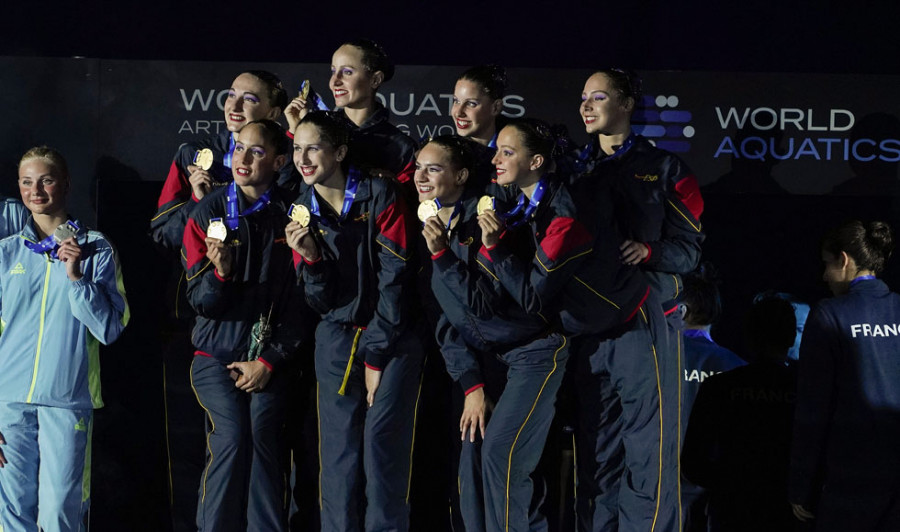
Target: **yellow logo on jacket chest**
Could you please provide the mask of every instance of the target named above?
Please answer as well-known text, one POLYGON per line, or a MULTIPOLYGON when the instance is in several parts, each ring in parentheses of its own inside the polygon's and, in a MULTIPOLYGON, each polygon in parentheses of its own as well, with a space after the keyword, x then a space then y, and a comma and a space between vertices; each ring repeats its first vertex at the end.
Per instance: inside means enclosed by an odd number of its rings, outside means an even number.
POLYGON ((650 174, 643 175, 635 174, 634 177, 639 180, 647 182, 654 182, 658 180, 658 175, 654 175, 650 174))

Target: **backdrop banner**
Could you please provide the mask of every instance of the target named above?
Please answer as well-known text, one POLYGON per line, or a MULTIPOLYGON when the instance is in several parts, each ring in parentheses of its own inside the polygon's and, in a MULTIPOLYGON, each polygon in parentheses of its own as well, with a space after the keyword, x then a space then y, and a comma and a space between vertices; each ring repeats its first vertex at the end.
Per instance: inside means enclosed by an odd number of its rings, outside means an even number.
MULTIPOLYGON (((900 152, 900 76, 875 76, 642 71, 644 95, 634 116, 634 130, 654 140, 659 146, 679 154, 695 172, 701 184, 727 193, 856 194, 894 193, 900 152)), ((181 143, 213 134, 224 128, 223 105, 230 82, 242 70, 263 68, 279 74, 292 97, 306 78, 329 105, 333 103, 328 87, 329 65, 308 63, 238 63, 19 58, 0 58, 5 73, 0 85, 15 106, 10 106, 1 163, 8 169, 29 146, 43 142, 57 148, 68 158, 76 184, 95 179, 164 180, 172 155, 181 143)), ((378 98, 391 112, 395 124, 415 139, 454 132, 450 111, 454 80, 465 68, 444 66, 397 66, 395 77, 381 88, 378 98)), ((565 125, 578 144, 588 141, 578 113, 583 85, 590 70, 509 69, 510 88, 503 104, 506 117, 530 116, 565 125)), ((93 211, 93 205, 85 205, 91 188, 78 187, 74 202, 93 211)), ((6 180, 0 188, 6 195, 15 192, 14 183, 6 180)))

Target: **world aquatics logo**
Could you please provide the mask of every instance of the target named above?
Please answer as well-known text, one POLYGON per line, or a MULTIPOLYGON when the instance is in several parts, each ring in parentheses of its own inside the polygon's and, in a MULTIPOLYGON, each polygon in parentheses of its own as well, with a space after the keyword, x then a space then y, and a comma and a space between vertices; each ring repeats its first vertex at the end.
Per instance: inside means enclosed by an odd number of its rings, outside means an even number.
POLYGON ((694 117, 690 111, 677 109, 680 103, 678 96, 674 95, 644 95, 632 118, 632 131, 647 138, 657 147, 676 153, 685 153, 690 151, 691 145, 689 140, 695 135, 695 129, 690 123, 694 117))

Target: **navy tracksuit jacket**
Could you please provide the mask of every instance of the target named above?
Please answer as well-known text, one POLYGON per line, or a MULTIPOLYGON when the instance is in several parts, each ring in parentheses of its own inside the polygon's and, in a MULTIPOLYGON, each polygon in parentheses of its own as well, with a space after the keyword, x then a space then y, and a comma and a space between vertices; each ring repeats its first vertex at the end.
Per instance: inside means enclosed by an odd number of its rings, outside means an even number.
MULTIPOLYGON (((581 413, 605 413, 603 400, 627 381, 626 391, 641 390, 623 400, 624 409, 636 421, 628 424, 628 442, 647 440, 647 452, 641 454, 659 457, 659 400, 645 390, 657 390, 657 366, 655 344, 663 335, 661 310, 638 268, 622 265, 618 258, 619 240, 609 219, 612 213, 611 197, 602 186, 583 187, 578 183, 573 192, 552 178, 549 188, 531 220, 517 230, 527 230, 532 236, 535 252, 531 262, 524 262, 504 249, 503 240, 492 250, 484 249, 500 282, 527 311, 541 313, 560 330, 572 335, 571 342, 576 377, 591 380, 594 372, 607 375, 602 387, 591 385, 580 386, 578 396, 581 413), (656 439, 651 443, 644 432, 651 432, 656 439)), ((590 475, 579 477, 579 500, 588 502, 580 513, 586 523, 601 520, 595 514, 614 511, 616 502, 628 497, 610 489, 601 490, 592 485, 611 461, 595 459, 597 454, 621 452, 619 446, 608 447, 599 442, 596 431, 581 431, 576 449, 580 472, 591 471, 590 475), (589 458, 587 467, 582 467, 582 458, 589 458)), ((651 460, 631 464, 637 502, 652 504, 650 509, 636 508, 634 512, 653 514, 660 468, 651 460)), ((621 416, 607 416, 602 419, 591 419, 592 427, 621 416)))
POLYGON ((792 422, 796 400, 797 369, 779 361, 760 361, 712 376, 704 381, 697 396, 686 433, 682 464, 682 472, 691 482, 708 490, 709 531, 714 532, 791 532, 800 523, 792 514, 787 495, 787 476, 792 422))
MULTIPOLYGON (((540 314, 527 312, 503 289, 486 256, 480 254, 481 236, 475 213, 479 195, 473 193, 460 200, 458 222, 449 232, 450 247, 432 256, 431 288, 443 312, 439 319, 437 335, 448 371, 466 395, 483 387, 488 399, 497 403, 487 425, 484 442, 463 441, 458 476, 460 507, 466 528, 470 532, 489 530, 529 530, 533 522, 543 518, 531 514, 532 485, 530 477, 540 458, 553 416, 556 393, 560 385, 567 354, 565 336, 551 333, 549 324, 540 314), (492 356, 498 358, 505 369, 502 395, 493 385, 491 371, 496 369, 492 356)), ((521 259, 529 262, 534 253, 530 235, 522 231, 509 235, 506 244, 521 259)))
POLYGON ((801 504, 815 514, 815 531, 849 530, 884 531, 900 529, 900 406, 900 338, 897 327, 900 322, 900 295, 892 292, 880 279, 854 281, 847 294, 823 301, 810 313, 800 346, 798 397, 793 436, 789 495, 791 502, 801 504))
MULTIPOLYGON (((368 118, 361 126, 357 127, 348 119, 347 123, 351 129, 351 137, 349 154, 352 164, 367 173, 376 174, 387 171, 390 177, 395 177, 405 170, 414 169, 414 158, 416 147, 416 142, 389 122, 390 112, 380 104, 377 104, 375 113, 368 118)), ((338 109, 337 114, 343 114, 343 110, 338 109)))
MULTIPOLYGON (((322 212, 311 221, 323 257, 311 264, 294 257, 301 272, 309 305, 322 316, 316 332, 316 367, 320 438, 320 496, 322 531, 357 531, 364 525, 366 530, 409 530, 409 481, 414 424, 423 353, 410 322, 408 295, 414 281, 410 243, 410 214, 395 185, 386 179, 363 177, 347 214, 342 218, 322 198, 316 197, 322 212), (367 409, 364 367, 381 370, 381 382, 372 407, 367 409), (367 504, 362 504, 363 486, 367 504)), ((311 207, 314 187, 303 185, 295 203, 311 207)))
MULTIPOLYGON (((296 280, 291 251, 283 239, 291 193, 276 186, 272 190, 270 203, 261 210, 238 219, 238 228, 227 235, 234 258, 234 273, 227 279, 220 278, 206 256, 206 231, 212 218, 226 216, 226 194, 229 186, 213 190, 193 209, 185 230, 182 254, 186 274, 188 299, 197 314, 192 335, 196 351, 191 370, 191 382, 198 399, 208 416, 207 459, 200 487, 197 521, 199 530, 282 530, 286 528, 285 492, 282 448, 279 444, 285 413, 285 367, 302 342, 311 340, 311 318, 296 280), (226 366, 233 362, 247 360, 252 325, 271 312, 274 329, 270 343, 258 359, 274 372, 265 390, 249 394, 236 388, 226 366)), ((235 187, 240 212, 251 207, 239 187, 235 187)))
MULTIPOLYGON (((150 234, 153 240, 167 249, 180 250, 187 220, 197 201, 193 196, 189 178, 188 166, 194 165, 194 158, 201 149, 208 149, 212 151, 214 160, 209 172, 214 178, 214 190, 223 187, 233 180, 231 168, 224 165, 224 159, 229 152, 232 133, 227 129, 218 134, 199 141, 182 144, 175 154, 158 200, 158 209, 150 224, 150 234)), ((286 164, 279 173, 278 183, 281 187, 292 191, 296 190, 299 182, 299 175, 292 164, 286 164)))
MULTIPOLYGON (((579 512, 580 516, 608 505, 611 509, 604 517, 597 513, 589 522, 580 522, 581 530, 604 530, 617 520, 611 507, 618 505, 618 514, 627 518, 633 525, 619 524, 620 528, 631 526, 638 530, 656 530, 677 529, 680 522, 678 455, 680 451, 680 390, 683 346, 680 333, 681 322, 674 314, 675 300, 682 287, 680 275, 693 270, 699 261, 701 244, 704 237, 699 220, 703 205, 696 180, 681 160, 666 151, 655 148, 643 137, 632 134, 615 154, 607 156, 601 152, 597 138, 567 161, 574 181, 584 188, 607 186, 613 199, 615 224, 624 238, 645 243, 649 253, 641 267, 654 289, 655 297, 669 317, 668 331, 662 331, 655 345, 659 382, 658 390, 653 390, 650 381, 644 387, 649 394, 658 395, 663 425, 662 435, 671 435, 663 441, 661 451, 663 458, 659 501, 651 511, 627 508, 629 497, 615 499, 615 494, 622 489, 634 496, 636 504, 646 499, 647 493, 638 496, 641 483, 619 483, 621 455, 598 450, 595 466, 584 472, 585 478, 600 478, 593 483, 599 491, 611 494, 603 502, 598 498, 579 512), (649 512, 643 524, 637 516, 649 512)), ((620 447, 617 423, 596 431, 598 449, 620 447)), ((604 418, 614 418, 621 407, 615 397, 603 394, 595 400, 610 412, 604 418)), ((648 433, 640 438, 648 438, 637 446, 631 445, 634 455, 642 445, 646 449, 659 444, 658 437, 648 433)), ((633 458, 635 467, 653 460, 633 458)), ((592 384, 591 389, 608 388, 606 384, 592 384)), ((580 462, 585 468, 591 464, 586 456, 580 462)), ((594 421, 583 419, 583 425, 594 426, 594 421)))
MULTIPOLYGON (((682 387, 682 402, 680 431, 683 442, 693 405, 702 384, 708 377, 745 365, 745 361, 729 350, 715 343, 706 330, 694 329, 685 329, 684 334, 684 361, 682 387)), ((681 489, 681 501, 683 529, 687 532, 706 532, 708 527, 706 507, 708 500, 706 490, 683 479, 681 489)))

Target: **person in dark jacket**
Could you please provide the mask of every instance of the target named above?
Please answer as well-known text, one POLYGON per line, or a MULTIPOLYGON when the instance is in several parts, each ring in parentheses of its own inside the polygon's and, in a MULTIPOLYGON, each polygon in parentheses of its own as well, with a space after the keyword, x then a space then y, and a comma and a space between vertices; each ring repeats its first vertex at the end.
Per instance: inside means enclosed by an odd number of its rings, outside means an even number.
MULTIPOLYGON (((333 53, 329 86, 335 101, 336 113, 347 117, 351 129, 350 154, 352 165, 371 175, 385 177, 396 177, 403 173, 411 176, 414 166, 414 155, 416 144, 409 136, 390 123, 390 113, 376 98, 377 90, 394 76, 394 66, 384 49, 376 42, 366 39, 356 39, 343 44, 333 53)), ((285 112, 290 130, 294 131, 302 118, 311 110, 306 99, 298 95, 289 103, 285 112)))
POLYGON ((302 342, 311 340, 304 333, 309 315, 297 284, 291 250, 285 243, 284 226, 292 193, 276 185, 277 172, 287 158, 286 138, 280 125, 270 120, 254 121, 240 130, 234 148, 233 182, 206 195, 192 211, 184 233, 183 257, 188 283, 187 296, 197 315, 192 336, 195 349, 190 378, 198 401, 207 414, 207 460, 200 487, 197 526, 200 530, 246 530, 248 526, 266 530, 285 530, 287 516, 283 501, 285 492, 281 433, 285 418, 288 363, 302 342))
MULTIPOLYGON (((165 316, 160 318, 160 337, 164 338, 162 356, 164 371, 162 385, 171 416, 166 416, 168 461, 173 482, 170 486, 175 526, 193 524, 196 511, 193 495, 195 489, 179 481, 179 477, 200 477, 201 460, 191 452, 204 438, 202 426, 191 424, 190 419, 200 419, 203 414, 193 399, 188 378, 191 359, 191 332, 194 314, 185 294, 187 284, 180 254, 185 227, 191 212, 205 195, 232 182, 232 159, 236 136, 246 124, 259 119, 278 119, 286 103, 285 92, 278 77, 268 71, 250 70, 241 73, 233 80, 223 101, 224 118, 221 130, 211 136, 181 144, 171 162, 157 204, 157 210, 150 222, 150 236, 160 250, 160 267, 168 270, 159 292, 165 294, 165 316)), ((295 187, 298 180, 292 165, 287 164, 278 172, 278 181, 286 188, 295 187)))
MULTIPOLYGON (((657 343, 665 338, 663 315, 645 279, 636 267, 619 261, 620 240, 611 222, 612 209, 611 196, 601 185, 585 187, 575 182, 573 191, 552 173, 558 138, 544 123, 531 120, 515 120, 503 128, 498 137, 498 150, 495 160, 498 185, 515 185, 521 192, 514 209, 506 213, 484 213, 479 219, 482 230, 482 253, 490 262, 501 284, 527 311, 545 316, 555 329, 572 336, 573 361, 580 411, 584 413, 576 451, 595 461, 596 455, 619 451, 598 438, 607 417, 593 417, 603 410, 597 402, 603 394, 620 394, 627 416, 618 417, 629 442, 639 440, 644 433, 652 431, 654 443, 628 455, 640 495, 629 499, 627 494, 602 501, 606 512, 616 514, 619 499, 641 521, 648 512, 652 519, 657 503, 659 444, 661 440, 658 396, 654 393, 658 385, 657 343), (527 263, 510 253, 506 239, 518 230, 530 233, 536 252, 527 263), (604 375, 608 389, 597 388, 598 375, 604 375), (639 462, 646 466, 638 472, 639 462), (621 423, 625 417, 633 422, 621 423)), ((594 485, 596 477, 579 476, 578 492, 599 493, 602 487, 594 485)))
POLYGON ((790 532, 801 525, 792 515, 787 499, 787 479, 792 421, 796 398, 796 369, 787 363, 787 353, 793 343, 796 326, 793 309, 788 301, 772 297, 755 302, 745 317, 745 338, 751 364, 711 376, 703 381, 694 403, 687 429, 682 457, 682 471, 689 482, 708 490, 709 530, 713 532, 790 532))
POLYGON ((822 257, 825 267, 823 277, 835 297, 821 301, 810 313, 800 346, 798 397, 791 455, 789 498, 798 519, 812 522, 815 531, 900 531, 900 373, 900 297, 878 278, 893 250, 895 236, 887 223, 850 221, 829 232, 823 240, 822 257))
MULTIPOLYGON (((639 266, 653 286, 655 296, 669 320, 665 342, 660 344, 659 368, 663 430, 663 442, 648 440, 639 445, 647 447, 660 446, 663 457, 659 505, 645 517, 647 524, 664 529, 676 527, 680 521, 678 455, 680 444, 680 397, 682 340, 680 332, 683 327, 677 315, 675 299, 682 288, 680 276, 697 268, 704 236, 699 220, 704 205, 695 176, 679 158, 652 145, 646 138, 631 132, 631 117, 642 96, 641 81, 636 74, 619 69, 604 69, 592 74, 585 83, 580 111, 586 131, 591 137, 590 143, 567 160, 573 179, 608 186, 614 198, 616 224, 625 239, 620 247, 621 259, 626 264, 639 266)), ((583 524, 581 530, 602 530, 618 519, 615 515, 604 514, 602 509, 623 492, 640 497, 640 484, 622 479, 622 453, 611 452, 594 460, 582 455, 579 460, 584 476, 599 479, 598 486, 608 486, 596 494, 582 490, 579 494, 579 513, 592 522, 583 524)), ((609 441, 608 447, 624 449, 617 428, 612 423, 609 428, 600 430, 609 441)), ((611 411, 605 418, 614 420, 617 401, 613 397, 599 400, 611 411)), ((635 512, 619 505, 627 516, 636 516, 635 512)))
POLYGON ((423 353, 412 327, 407 293, 413 281, 410 215, 392 181, 367 176, 347 162, 350 133, 341 119, 324 112, 311 112, 303 118, 294 133, 294 162, 305 181, 292 209, 306 212, 303 218, 291 222, 286 229, 288 243, 295 250, 295 262, 304 280, 307 302, 322 317, 316 331, 315 357, 320 436, 320 498, 322 530, 334 531, 377 530, 409 530, 409 484, 414 426, 423 353))
MULTIPOLYGON (((467 140, 445 135, 432 139, 418 153, 415 180, 420 200, 436 202, 438 210, 425 219, 422 233, 431 256, 432 291, 442 310, 437 335, 448 370, 465 395, 464 405, 458 423, 463 443, 459 469, 459 491, 466 530, 528 530, 539 517, 529 508, 532 498, 531 474, 539 460, 554 412, 554 402, 568 354, 564 335, 551 331, 548 322, 537 313, 528 313, 506 292, 491 269, 491 263, 478 254, 481 237, 477 214, 481 190, 465 188, 475 163, 467 140), (499 386, 490 379, 494 356, 502 360, 504 376, 499 386)), ((524 260, 530 260, 534 252, 530 239, 523 241, 516 253, 524 260)))
POLYGON ((478 65, 468 69, 460 75, 454 86, 451 113, 457 135, 473 141, 472 148, 476 158, 475 174, 471 176, 470 185, 475 183, 487 185, 494 178, 494 167, 491 161, 496 151, 497 135, 506 121, 502 115, 503 101, 508 85, 507 74, 503 67, 496 65, 478 65))
MULTIPOLYGON (((167 249, 180 250, 186 221, 195 205, 207 194, 213 190, 224 186, 232 181, 232 160, 236 137, 243 127, 253 121, 262 119, 277 120, 287 104, 286 93, 279 78, 270 72, 259 70, 244 71, 235 78, 224 102, 224 115, 225 129, 217 134, 201 141, 185 143, 179 147, 171 164, 158 201, 158 209, 150 224, 150 233, 153 240, 167 249), (204 163, 199 153, 209 149, 211 158, 208 169, 203 169, 204 163)), ((297 179, 290 164, 276 170, 279 184, 285 188, 295 188, 297 179)))
MULTIPOLYGON (((717 270, 709 263, 703 263, 696 271, 684 276, 684 290, 678 298, 679 307, 685 326, 683 333, 684 349, 684 359, 680 431, 683 442, 693 404, 702 383, 709 377, 746 364, 744 360, 728 349, 717 344, 710 335, 712 325, 717 322, 722 312, 722 305, 717 270)), ((682 479, 681 490, 682 522, 684 532, 706 532, 708 526, 706 509, 708 498, 706 491, 702 488, 682 479)))

